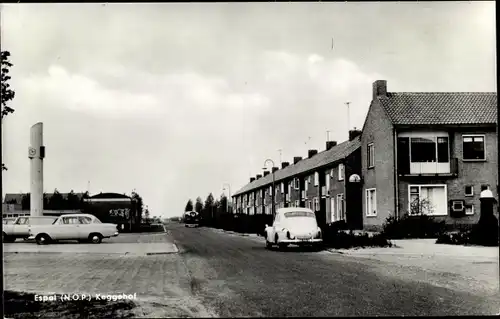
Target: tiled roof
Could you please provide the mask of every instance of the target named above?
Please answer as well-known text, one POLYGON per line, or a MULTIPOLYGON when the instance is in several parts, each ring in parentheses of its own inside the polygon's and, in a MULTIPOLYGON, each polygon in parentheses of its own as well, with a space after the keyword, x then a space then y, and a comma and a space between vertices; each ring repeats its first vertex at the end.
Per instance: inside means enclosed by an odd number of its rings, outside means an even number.
MULTIPOLYGON (((296 164, 288 166, 275 172, 275 181, 277 182, 287 178, 320 168, 344 158, 353 152, 361 146, 360 135, 351 141, 347 141, 339 144, 328 150, 319 153, 310 158, 303 159, 296 164)), ((231 196, 234 196, 254 190, 268 185, 272 183, 272 173, 258 179, 246 185, 231 196)))
MULTIPOLYGON (((7 203, 11 201, 11 200, 15 200, 17 204, 21 204, 23 196, 27 193, 7 193, 4 198, 4 203, 7 203)), ((85 193, 76 193, 74 194, 78 196, 78 198, 82 198, 84 194, 85 193)), ((54 193, 44 193, 44 196, 46 196, 50 198, 53 194, 54 193)), ((61 194, 65 199, 67 197, 68 193, 61 193, 61 194)))
POLYGON ((400 125, 465 124, 493 124, 497 123, 497 93, 483 92, 474 93, 462 92, 430 93, 408 93, 398 92, 396 93, 387 93, 387 97, 379 97, 379 100, 390 118, 393 124, 400 125))

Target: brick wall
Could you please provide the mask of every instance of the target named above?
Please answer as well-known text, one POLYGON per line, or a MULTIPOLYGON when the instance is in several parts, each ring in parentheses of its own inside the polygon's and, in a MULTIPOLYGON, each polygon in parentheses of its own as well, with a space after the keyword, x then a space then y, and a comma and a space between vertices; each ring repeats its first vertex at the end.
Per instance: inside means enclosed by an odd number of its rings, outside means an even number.
POLYGON ((371 104, 365 122, 361 139, 361 152, 362 174, 364 181, 362 198, 363 200, 363 228, 366 230, 371 230, 375 231, 380 230, 387 217, 395 214, 394 190, 394 145, 392 124, 377 100, 373 100, 371 104), (366 217, 366 189, 376 188, 377 215, 373 217, 366 217), (369 169, 367 166, 367 148, 368 144, 374 142, 375 163, 375 167, 369 169))
POLYGON ((407 212, 409 203, 408 196, 408 186, 411 184, 419 185, 428 184, 445 184, 447 187, 447 200, 465 200, 465 204, 472 204, 474 207, 474 214, 461 217, 451 217, 448 212, 448 216, 436 216, 435 219, 440 220, 444 220, 447 224, 452 225, 472 224, 478 221, 480 214, 480 202, 479 198, 481 190, 481 185, 489 185, 491 190, 496 197, 497 195, 498 165, 498 148, 496 132, 493 129, 487 130, 479 128, 472 130, 455 130, 450 132, 451 156, 458 158, 458 178, 410 177, 399 177, 399 205, 401 214, 407 212), (486 161, 463 161, 463 153, 462 134, 485 134, 485 140, 486 161), (470 197, 465 195, 465 185, 472 185, 474 190, 474 195, 470 197))

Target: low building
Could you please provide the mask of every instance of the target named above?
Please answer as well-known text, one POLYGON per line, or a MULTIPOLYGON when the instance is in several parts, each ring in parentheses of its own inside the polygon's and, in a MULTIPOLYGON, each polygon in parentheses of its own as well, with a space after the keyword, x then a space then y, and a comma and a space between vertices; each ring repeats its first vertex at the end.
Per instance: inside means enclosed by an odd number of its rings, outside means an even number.
POLYGON ((250 182, 232 196, 236 206, 236 212, 250 215, 262 211, 265 215, 272 216, 272 200, 274 194, 274 205, 275 209, 283 207, 307 207, 315 211, 319 224, 324 226, 328 223, 344 220, 353 229, 360 229, 362 225, 361 189, 358 185, 359 178, 354 178, 350 183, 348 177, 352 175, 360 176, 361 172, 360 157, 360 131, 352 130, 348 141, 338 144, 328 140, 325 151, 319 153, 315 150, 308 150, 308 158, 295 157, 293 165, 286 162, 281 163, 281 169, 273 167, 272 172, 266 171, 261 175, 251 178, 250 182), (347 203, 346 198, 353 199, 347 203), (346 179, 345 174, 350 174, 346 179))
POLYGON ((498 156, 496 127, 497 123, 497 93, 431 92, 387 92, 387 81, 380 80, 373 83, 373 98, 362 130, 361 145, 363 188, 363 225, 366 230, 380 230, 387 217, 423 213, 444 221, 451 227, 478 222, 479 214, 479 195, 482 189, 489 188, 494 194, 498 194, 498 156))
POLYGON ((123 194, 113 193, 101 193, 84 199, 85 204, 83 210, 83 212, 91 214, 95 216, 104 223, 112 223, 117 224, 120 231, 135 231, 139 229, 141 222, 141 212, 138 211, 137 206, 137 201, 131 197, 123 194))

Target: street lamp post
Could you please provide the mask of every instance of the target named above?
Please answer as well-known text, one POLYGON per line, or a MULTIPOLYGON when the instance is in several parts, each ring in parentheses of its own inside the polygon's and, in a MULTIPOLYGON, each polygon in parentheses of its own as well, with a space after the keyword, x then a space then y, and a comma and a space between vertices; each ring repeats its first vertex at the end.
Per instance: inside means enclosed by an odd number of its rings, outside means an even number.
POLYGON ((273 168, 275 167, 274 161, 271 159, 266 159, 264 163, 264 169, 265 171, 267 162, 270 162, 272 165, 271 171, 272 177, 272 190, 271 194, 272 200, 272 214, 274 217, 275 213, 275 177, 273 168))
MULTIPOLYGON (((231 205, 232 203, 231 195, 231 191, 230 184, 228 183, 224 183, 223 186, 223 190, 225 190, 225 186, 229 187, 228 188, 228 198, 226 200, 226 213, 229 213, 229 200, 231 200, 231 205)), ((232 207, 232 205, 230 206, 232 207)))

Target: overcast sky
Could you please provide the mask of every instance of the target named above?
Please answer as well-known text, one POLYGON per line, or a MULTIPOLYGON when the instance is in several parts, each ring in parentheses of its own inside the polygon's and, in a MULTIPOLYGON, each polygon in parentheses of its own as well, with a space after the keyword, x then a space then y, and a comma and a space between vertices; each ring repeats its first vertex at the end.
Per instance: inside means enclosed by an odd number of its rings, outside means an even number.
POLYGON ((17 110, 3 120, 2 143, 3 160, 10 169, 3 174, 3 192, 29 192, 29 127, 39 121, 44 122, 44 143, 48 152, 44 162, 44 188, 46 192, 86 191, 90 180, 90 193, 107 192, 129 193, 135 188, 149 207, 152 215, 172 216, 181 214, 188 199, 201 196, 204 200, 210 191, 219 198, 224 183, 229 183, 233 193, 246 184, 250 177, 262 172, 264 160, 270 157, 279 165, 281 148, 283 161, 292 161, 293 156, 307 156, 307 149, 324 150, 327 129, 331 140, 344 141, 348 135, 346 101, 350 101, 350 126, 362 127, 370 102, 372 81, 379 79, 388 80, 388 91, 496 91, 495 2, 354 3, 350 3, 116 4, 26 4, 1 6, 1 48, 12 53, 12 85, 17 95, 10 105, 17 110))

